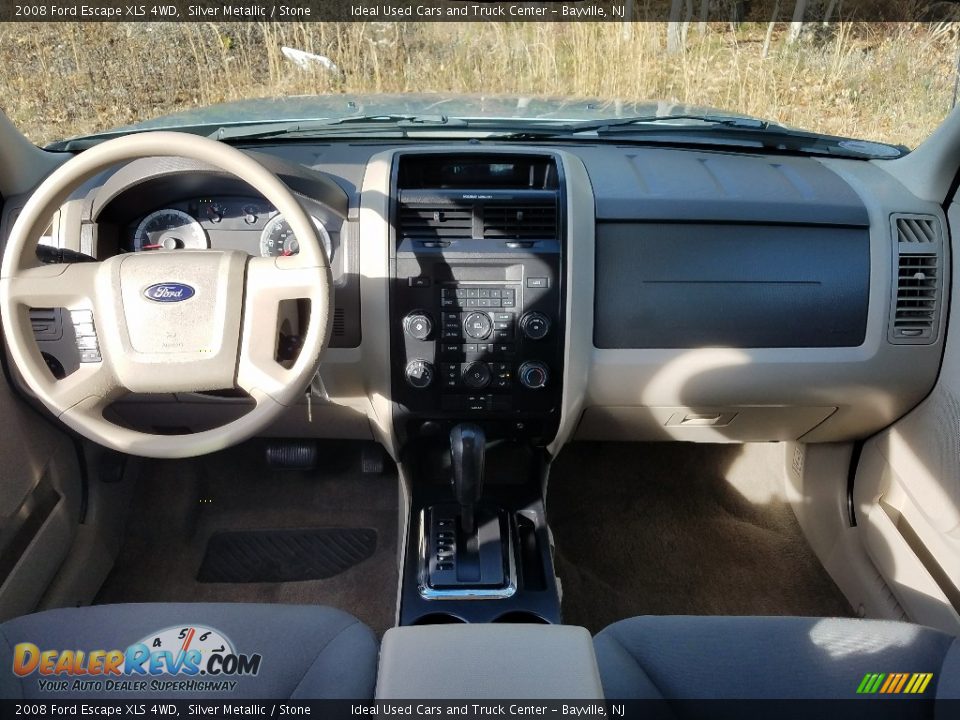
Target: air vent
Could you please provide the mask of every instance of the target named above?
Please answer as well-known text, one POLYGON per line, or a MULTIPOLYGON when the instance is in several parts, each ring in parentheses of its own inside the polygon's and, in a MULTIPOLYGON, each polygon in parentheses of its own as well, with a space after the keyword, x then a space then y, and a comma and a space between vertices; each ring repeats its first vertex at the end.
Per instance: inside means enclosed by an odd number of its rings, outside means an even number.
POLYGON ((894 230, 897 242, 895 289, 889 333, 890 341, 900 344, 930 344, 936 339, 938 330, 941 294, 943 279, 942 246, 939 221, 935 216, 899 215, 893 218, 894 230))
POLYGON ((471 238, 473 234, 473 207, 429 207, 401 205, 399 219, 401 239, 425 241, 446 241, 471 238))
POLYGON ((924 243, 936 243, 939 239, 939 233, 938 224, 935 218, 920 216, 899 216, 896 220, 896 226, 898 242, 915 244, 924 243))
POLYGON ((557 211, 555 202, 531 204, 488 204, 483 209, 483 237, 487 239, 524 240, 557 239, 557 211))
POLYGON ((334 337, 341 337, 346 333, 345 312, 343 308, 335 308, 334 315, 332 333, 334 337))

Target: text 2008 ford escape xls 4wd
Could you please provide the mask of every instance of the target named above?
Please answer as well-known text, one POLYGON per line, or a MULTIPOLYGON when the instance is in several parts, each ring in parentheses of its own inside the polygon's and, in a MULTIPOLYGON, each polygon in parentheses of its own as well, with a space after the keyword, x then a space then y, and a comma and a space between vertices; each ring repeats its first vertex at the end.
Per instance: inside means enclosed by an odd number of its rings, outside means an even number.
POLYGON ((738 113, 691 106, 499 95, 327 93, 278 97, 217 104, 38 146, 0 115, 0 312, 5 340, 0 420, 0 691, 24 707, 142 707, 144 712, 365 715, 656 715, 798 717, 837 709, 848 717, 947 717, 960 707, 960 454, 960 338, 950 306, 957 273, 950 239, 959 222, 960 116, 954 112, 917 148, 805 131, 738 113))

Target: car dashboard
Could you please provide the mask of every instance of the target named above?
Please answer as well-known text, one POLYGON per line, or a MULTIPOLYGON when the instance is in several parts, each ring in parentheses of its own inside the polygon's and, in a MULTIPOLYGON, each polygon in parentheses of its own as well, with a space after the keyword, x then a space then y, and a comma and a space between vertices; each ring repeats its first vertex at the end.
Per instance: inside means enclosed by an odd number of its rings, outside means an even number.
MULTIPOLYGON (((520 437, 554 449, 569 439, 728 441, 840 441, 866 437, 901 416, 923 398, 935 381, 941 354, 950 265, 945 220, 940 207, 910 195, 877 161, 591 142, 549 144, 340 142, 262 144, 248 150, 286 182, 313 218, 333 264, 336 306, 332 341, 309 393, 270 433, 283 436, 377 438, 395 453, 416 438, 465 419, 481 422, 492 437, 520 437)), ((92 180, 65 204, 60 221, 80 224, 81 251, 99 259, 125 252, 177 252, 201 246, 267 256, 297 252, 296 240, 271 205, 237 181, 177 157, 139 160, 92 180)), ((176 396, 135 396, 117 402, 126 423, 152 428, 199 428, 243 407, 243 399, 226 393, 189 393, 176 396)), ((68 317, 42 308, 33 326, 42 350, 67 371, 76 363, 68 317)))

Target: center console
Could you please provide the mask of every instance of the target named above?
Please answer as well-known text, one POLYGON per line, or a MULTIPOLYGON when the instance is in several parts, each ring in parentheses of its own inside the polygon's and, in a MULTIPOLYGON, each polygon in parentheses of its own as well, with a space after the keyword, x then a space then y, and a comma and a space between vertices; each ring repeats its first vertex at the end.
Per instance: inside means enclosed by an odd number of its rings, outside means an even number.
POLYGON ((564 292, 563 279, 564 211, 561 167, 552 155, 463 153, 452 158, 449 154, 400 153, 394 171, 391 316, 392 380, 395 424, 400 439, 417 435, 425 422, 482 421, 490 436, 520 436, 540 444, 547 444, 557 432, 562 391, 564 292))
POLYGON ((564 250, 567 239, 562 165, 554 155, 537 152, 466 151, 456 153, 398 152, 392 173, 390 329, 394 429, 411 482, 411 514, 401 602, 401 625, 447 622, 559 622, 559 603, 541 491, 547 460, 545 448, 557 435, 561 411, 565 326, 564 250))

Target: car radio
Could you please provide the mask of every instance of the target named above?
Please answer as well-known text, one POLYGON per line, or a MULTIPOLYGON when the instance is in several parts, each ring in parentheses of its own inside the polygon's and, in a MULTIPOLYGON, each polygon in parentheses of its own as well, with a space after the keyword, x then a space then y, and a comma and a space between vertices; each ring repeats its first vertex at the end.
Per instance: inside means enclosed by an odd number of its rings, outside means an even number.
MULTIPOLYGON (((489 421, 512 433, 544 439, 555 433, 559 418, 563 363, 563 231, 561 193, 553 157, 536 156, 496 157, 479 156, 469 159, 470 177, 488 177, 494 170, 478 169, 485 161, 498 168, 510 167, 509 177, 536 178, 537 187, 455 188, 425 188, 400 181, 394 210, 391 305, 392 389, 397 423, 470 419, 489 421)), ((403 163, 422 163, 431 156, 401 155, 400 178, 412 176, 403 163)), ((429 183, 445 184, 434 167, 415 175, 429 178, 429 183)), ((445 168, 466 166, 446 160, 445 168)))

